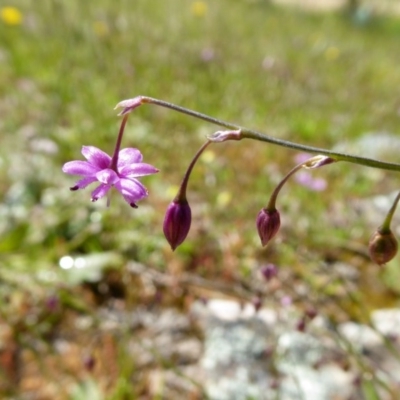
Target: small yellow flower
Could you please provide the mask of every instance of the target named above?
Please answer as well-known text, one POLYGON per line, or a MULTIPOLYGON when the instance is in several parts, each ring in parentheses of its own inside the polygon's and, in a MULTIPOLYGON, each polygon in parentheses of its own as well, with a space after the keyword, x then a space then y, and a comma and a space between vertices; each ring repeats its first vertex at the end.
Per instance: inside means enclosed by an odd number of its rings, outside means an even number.
POLYGON ((215 153, 211 150, 205 150, 202 156, 202 161, 207 164, 212 163, 214 161, 215 157, 215 153))
POLYGON ((92 26, 94 32, 97 36, 102 37, 107 36, 109 33, 109 28, 107 24, 103 21, 97 20, 99 21, 95 21, 92 26))
POLYGON ((218 207, 223 208, 225 207, 231 202, 232 198, 232 194, 228 191, 221 191, 217 196, 216 202, 218 206, 218 207))
POLYGON ((21 12, 16 8, 14 7, 8 6, 6 7, 2 7, 0 10, 0 17, 3 22, 8 25, 12 25, 17 26, 15 25, 20 25, 22 22, 23 17, 21 12))
POLYGON ((172 197, 176 196, 177 193, 179 189, 179 186, 177 185, 171 185, 167 188, 166 192, 166 196, 168 197, 172 197))
POLYGON ((325 56, 326 60, 331 61, 332 61, 336 60, 339 56, 340 55, 340 51, 337 47, 333 46, 329 46, 325 51, 325 56))
POLYGON ((208 10, 207 4, 203 1, 194 1, 192 4, 191 10, 193 14, 197 17, 204 17, 208 10))

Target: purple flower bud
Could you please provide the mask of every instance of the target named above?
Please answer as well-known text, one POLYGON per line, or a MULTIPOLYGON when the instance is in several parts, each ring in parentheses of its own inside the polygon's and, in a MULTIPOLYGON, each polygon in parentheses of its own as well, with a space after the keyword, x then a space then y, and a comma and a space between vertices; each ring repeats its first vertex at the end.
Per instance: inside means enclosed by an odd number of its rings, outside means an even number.
POLYGON ((84 367, 87 371, 92 372, 94 369, 96 362, 95 358, 91 355, 89 354, 84 356, 82 361, 84 367))
POLYGON ((267 265, 263 265, 260 269, 260 271, 264 278, 268 281, 270 281, 273 277, 277 276, 277 271, 278 273, 277 267, 273 264, 265 264, 267 265))
POLYGON ((397 253, 398 249, 398 245, 397 240, 393 234, 390 229, 383 231, 379 228, 372 236, 369 242, 369 251, 370 257, 373 261, 379 265, 385 264, 394 258, 397 253))
POLYGON ((45 303, 46 307, 49 312, 56 312, 59 307, 60 303, 60 299, 55 295, 51 295, 51 296, 47 298, 45 303))
POLYGON ((179 200, 175 199, 168 207, 165 215, 163 227, 164 234, 172 249, 175 250, 185 239, 190 229, 191 221, 191 210, 189 205, 186 199, 179 200))
POLYGON ((311 320, 312 320, 318 315, 318 311, 314 308, 310 306, 311 307, 306 308, 305 312, 304 314, 311 320))
POLYGON ((302 317, 296 324, 296 329, 300 332, 304 332, 306 329, 306 321, 304 317, 302 317))
POLYGON ((252 303, 254 307, 256 313, 261 309, 262 305, 262 300, 260 296, 256 296, 252 299, 252 303))
POLYGON ((276 209, 270 210, 263 208, 259 213, 257 217, 256 223, 259 236, 261 240, 262 245, 266 246, 269 241, 275 236, 278 231, 280 227, 280 214, 276 209))

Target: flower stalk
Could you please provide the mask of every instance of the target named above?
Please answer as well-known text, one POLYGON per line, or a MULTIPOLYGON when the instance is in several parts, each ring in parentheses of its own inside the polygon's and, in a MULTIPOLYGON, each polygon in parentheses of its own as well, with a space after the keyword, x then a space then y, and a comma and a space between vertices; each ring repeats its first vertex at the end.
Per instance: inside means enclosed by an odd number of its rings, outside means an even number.
POLYGON ((111 169, 117 172, 117 167, 120 149, 121 147, 122 139, 127 120, 128 120, 129 114, 125 114, 122 119, 118 135, 115 147, 110 166, 110 170, 111 169))
POLYGON ((289 178, 302 168, 311 169, 317 168, 326 165, 330 164, 336 161, 336 160, 330 157, 320 155, 311 158, 304 162, 302 162, 294 167, 281 181, 276 187, 273 192, 271 196, 267 206, 265 209, 272 212, 274 210, 276 210, 276 203, 277 197, 280 191, 289 178))
POLYGON ((400 198, 400 191, 399 191, 395 198, 391 207, 387 214, 383 223, 380 229, 380 230, 384 232, 384 233, 390 231, 390 226, 400 198))
POLYGON ((279 230, 281 222, 280 221, 280 215, 276 207, 276 201, 279 193, 283 186, 292 175, 302 168, 313 169, 335 162, 335 160, 327 156, 317 155, 297 165, 284 177, 274 190, 270 198, 267 206, 258 213, 256 221, 256 226, 262 245, 266 246, 279 230))
POLYGON ((208 145, 212 142, 208 140, 207 142, 203 144, 201 148, 198 151, 190 163, 188 168, 186 171, 177 194, 175 198, 176 201, 186 200, 186 194, 188 182, 192 171, 194 166, 196 163, 198 159, 203 152, 208 146, 208 145))
POLYGON ((164 220, 163 227, 164 234, 172 249, 175 250, 186 238, 189 232, 191 224, 191 210, 186 195, 188 182, 194 166, 200 156, 211 142, 208 140, 198 151, 192 160, 184 176, 177 194, 174 199, 170 204, 167 209, 164 220))

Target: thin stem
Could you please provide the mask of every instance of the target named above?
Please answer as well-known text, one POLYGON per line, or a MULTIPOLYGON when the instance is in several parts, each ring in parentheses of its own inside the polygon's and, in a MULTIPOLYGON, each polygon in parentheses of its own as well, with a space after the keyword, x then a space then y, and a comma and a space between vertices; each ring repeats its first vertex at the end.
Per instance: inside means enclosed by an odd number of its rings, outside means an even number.
POLYGON ((400 164, 386 162, 345 153, 337 152, 322 148, 300 144, 285 140, 272 137, 257 131, 253 130, 215 118, 209 116, 165 101, 145 96, 139 96, 141 105, 142 104, 148 103, 171 109, 178 112, 230 129, 241 131, 241 139, 245 138, 265 142, 284 147, 311 153, 316 153, 329 156, 336 161, 344 161, 356 164, 379 169, 396 171, 400 172, 400 164))
POLYGON ((192 160, 185 174, 178 192, 176 196, 174 201, 181 201, 186 200, 186 194, 187 186, 190 176, 191 173, 195 164, 202 153, 211 142, 212 141, 207 141, 207 142, 202 145, 202 146, 198 151, 192 160))
POLYGON ((400 192, 399 192, 396 197, 393 203, 391 208, 386 216, 382 226, 381 225, 380 232, 382 233, 386 233, 390 232, 390 225, 394 214, 398 203, 400 199, 400 192))
POLYGON ((117 172, 117 166, 120 149, 122 141, 122 139, 126 123, 129 116, 129 114, 125 114, 122 119, 118 135, 117 140, 112 158, 110 166, 110 170, 111 169, 117 172))
POLYGON ((304 163, 305 162, 303 162, 293 168, 281 181, 276 187, 273 192, 266 208, 267 211, 274 211, 276 208, 276 203, 277 197, 280 191, 283 186, 291 176, 303 167, 304 163))

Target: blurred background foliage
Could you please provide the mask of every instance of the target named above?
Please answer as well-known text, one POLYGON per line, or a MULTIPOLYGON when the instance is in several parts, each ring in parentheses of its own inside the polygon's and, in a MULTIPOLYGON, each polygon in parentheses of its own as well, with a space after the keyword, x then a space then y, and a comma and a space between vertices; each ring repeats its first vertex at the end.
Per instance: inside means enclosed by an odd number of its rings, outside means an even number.
MULTIPOLYGON (((266 249, 261 248, 255 227, 256 214, 266 203, 273 188, 296 162, 296 152, 248 141, 211 146, 196 165, 188 190, 194 218, 189 239, 173 254, 162 234, 163 216, 193 155, 216 127, 168 110, 146 105, 134 111, 129 119, 122 147, 139 147, 146 161, 160 168, 160 174, 143 179, 151 194, 135 211, 116 195, 108 209, 104 201, 90 203, 90 189, 70 193, 74 178, 61 173, 62 163, 81 158, 81 145, 94 145, 111 154, 120 122, 113 107, 121 100, 141 94, 162 99, 282 138, 308 144, 375 156, 398 162, 398 153, 391 142, 381 153, 373 153, 382 134, 397 135, 400 111, 398 91, 400 84, 400 21, 396 16, 375 13, 373 8, 363 8, 356 2, 330 13, 306 12, 300 8, 288 8, 263 0, 228 1, 97 0, 92 2, 75 0, 11 0, 1 4, 0 27, 0 189, 0 249, 1 317, 15 346, 32 346, 32 339, 46 342, 57 326, 67 323, 69 312, 95 313, 97 305, 115 297, 125 299, 128 308, 153 301, 127 272, 128 263, 137 262, 173 277, 188 273, 229 284, 235 297, 242 288, 247 301, 257 294, 253 285, 259 265, 271 261, 287 272, 287 283, 306 284, 311 290, 307 302, 326 304, 326 314, 331 312, 330 296, 339 296, 345 283, 335 276, 335 262, 348 263, 361 274, 356 289, 364 306, 345 299, 339 305, 341 319, 367 319, 366 310, 398 303, 398 259, 383 274, 367 257, 367 241, 385 214, 385 207, 373 217, 363 202, 378 195, 388 196, 399 187, 397 174, 342 164, 313 172, 315 178, 324 179, 326 188, 320 192, 291 180, 278 199, 283 226, 276 240, 266 249), (376 141, 366 149, 360 143, 367 132, 374 132, 376 141)), ((173 304, 182 302, 182 292, 169 295, 173 304)), ((20 389, 6 385, 11 394, 20 389)))

